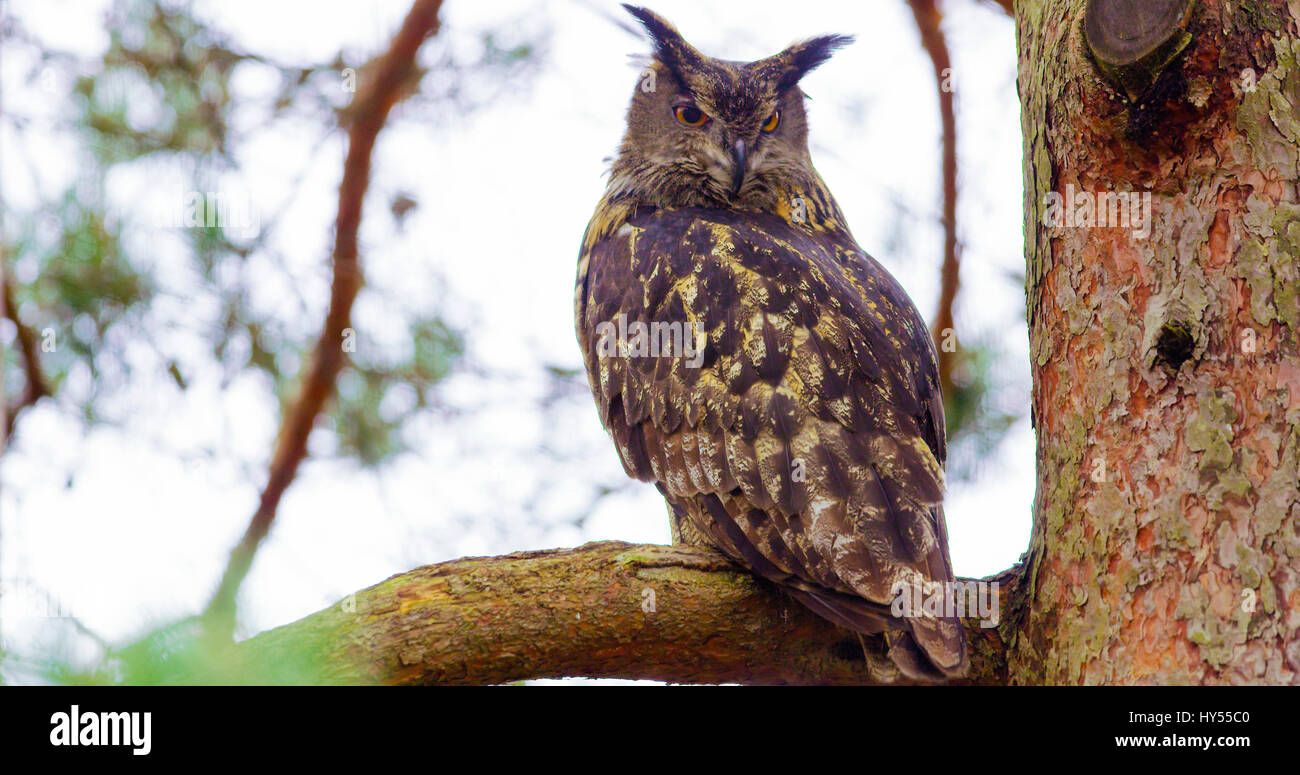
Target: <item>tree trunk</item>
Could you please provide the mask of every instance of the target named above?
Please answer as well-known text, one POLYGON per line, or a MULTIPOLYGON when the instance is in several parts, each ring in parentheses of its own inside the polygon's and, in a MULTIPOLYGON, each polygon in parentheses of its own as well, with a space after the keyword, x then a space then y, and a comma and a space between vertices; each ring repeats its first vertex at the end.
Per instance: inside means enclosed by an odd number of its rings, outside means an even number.
POLYGON ((1126 62, 1106 45, 1141 23, 1123 16, 1179 3, 1017 0, 1019 79, 1025 147, 1025 237, 1038 482, 1028 568, 1029 612, 1009 652, 1010 680, 1019 683, 1295 683, 1300 681, 1300 537, 1297 533, 1300 399, 1297 289, 1300 285, 1300 0, 1204 0, 1145 28, 1164 48, 1138 62, 1126 62), (1116 228, 1111 194, 1150 191, 1149 235, 1142 236, 1141 214, 1116 228), (1088 4, 1100 21, 1084 24, 1088 4), (1094 194, 1092 222, 1084 192, 1094 194))

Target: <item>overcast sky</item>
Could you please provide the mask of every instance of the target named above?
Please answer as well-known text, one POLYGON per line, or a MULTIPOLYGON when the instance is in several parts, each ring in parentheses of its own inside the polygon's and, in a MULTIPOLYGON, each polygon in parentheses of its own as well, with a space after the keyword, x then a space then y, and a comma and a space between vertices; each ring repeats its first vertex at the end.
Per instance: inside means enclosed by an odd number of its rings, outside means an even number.
MULTIPOLYGON (((361 248, 371 291, 359 299, 354 326, 370 341, 401 346, 408 334, 390 312, 393 301, 442 312, 465 328, 472 361, 505 380, 451 379, 446 401, 476 408, 454 418, 430 417, 408 433, 414 448, 376 475, 330 459, 308 461, 287 496, 241 596, 243 635, 292 621, 394 573, 455 556, 574 545, 592 540, 669 541, 664 505, 649 485, 608 497, 581 526, 567 520, 595 481, 616 482, 624 476, 589 402, 549 427, 527 401, 544 387, 534 376, 539 363, 581 367, 572 324, 572 286, 579 238, 597 200, 637 75, 627 56, 648 51, 646 43, 610 21, 627 17, 614 1, 445 0, 441 37, 470 51, 482 30, 537 34, 546 41, 538 71, 485 106, 462 115, 433 105, 399 106, 378 144, 361 248), (401 190, 420 202, 400 234, 382 214, 389 197, 401 190), (569 454, 562 462, 537 461, 536 443, 546 437, 569 454), (540 481, 554 478, 543 502, 534 497, 540 481)), ((181 393, 159 369, 155 380, 141 376, 121 410, 131 424, 81 433, 79 424, 52 406, 30 410, 0 471, 0 577, 6 592, 40 588, 93 631, 114 642, 202 608, 256 503, 278 420, 264 380, 239 379, 227 385, 212 367, 181 393)), ((806 79, 814 161, 841 205, 859 242, 898 278, 928 318, 936 307, 942 234, 938 222, 939 130, 932 72, 903 0, 820 2, 660 0, 649 3, 706 54, 742 61, 768 56, 799 38, 830 32, 854 33, 858 40, 806 79)), ((991 338, 1005 351, 1007 402, 1027 407, 1029 381, 1022 289, 1021 152, 1011 20, 970 0, 947 0, 959 106, 963 272, 957 329, 991 338)), ((305 332, 317 331, 328 289, 327 257, 344 144, 342 134, 309 121, 263 126, 264 115, 235 114, 242 177, 221 183, 268 214, 291 202, 272 234, 279 265, 260 274, 254 299, 305 332)), ((409 7, 408 0, 289 2, 196 2, 199 15, 230 34, 241 48, 288 62, 328 62, 340 49, 369 55, 382 50, 409 7)), ((1034 481, 1033 439, 1026 416, 973 481, 952 484, 946 508, 956 573, 981 576, 1007 568, 1027 546, 1034 481)), ((182 240, 155 223, 181 177, 135 162, 112 175, 108 188, 128 246, 162 278, 156 337, 169 349, 199 353, 203 299, 189 299, 182 240)), ((2 67, 4 109, 35 120, 21 142, 7 122, 0 130, 0 184, 7 209, 21 211, 64 190, 79 174, 75 143, 66 133, 40 128, 60 116, 59 86, 27 81, 33 62, 21 53, 5 52, 2 67)), ((109 40, 101 24, 107 3, 90 0, 19 0, 6 6, 44 44, 94 61, 109 40)), ((67 627, 37 614, 28 593, 0 595, 5 646, 29 654, 67 635, 67 627)), ((235 93, 254 97, 274 87, 270 71, 249 65, 234 74, 235 93)))

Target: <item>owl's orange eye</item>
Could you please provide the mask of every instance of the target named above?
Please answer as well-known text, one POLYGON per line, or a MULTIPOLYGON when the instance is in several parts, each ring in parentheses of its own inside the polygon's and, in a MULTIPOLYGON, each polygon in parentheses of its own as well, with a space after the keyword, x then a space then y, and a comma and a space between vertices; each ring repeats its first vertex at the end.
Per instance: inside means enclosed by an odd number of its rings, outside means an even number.
POLYGON ((700 126, 707 122, 708 118, 706 114, 695 106, 679 106, 674 109, 675 116, 680 123, 689 126, 700 126))
POLYGON ((768 133, 775 131, 780 122, 780 111, 775 111, 768 119, 761 128, 763 132, 768 133))

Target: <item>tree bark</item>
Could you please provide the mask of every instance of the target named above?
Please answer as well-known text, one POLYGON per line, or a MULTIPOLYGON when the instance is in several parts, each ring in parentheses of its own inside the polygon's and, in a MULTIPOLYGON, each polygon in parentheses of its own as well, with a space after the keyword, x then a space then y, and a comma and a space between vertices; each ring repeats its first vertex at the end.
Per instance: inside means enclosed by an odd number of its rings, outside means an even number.
POLYGON ((1300 674, 1299 536, 1297 532, 1300 392, 1296 263, 1300 254, 1300 41, 1298 0, 1203 1, 1191 12, 1188 46, 1158 70, 1151 86, 1132 100, 1103 76, 1090 54, 1082 28, 1086 2, 1016 2, 1025 157, 1025 235, 1038 483, 1027 575, 1032 604, 1008 657, 1011 680, 1018 683, 1296 683, 1300 674), (1053 222, 1051 193, 1071 193, 1151 192, 1150 234, 1144 240, 1125 228, 1053 222))
MULTIPOLYGON (((261 634, 235 647, 232 674, 268 680, 265 667, 308 659, 315 671, 306 679, 331 683, 434 684, 494 684, 532 678, 576 676, 700 683, 775 683, 872 684, 861 644, 853 634, 835 627, 715 552, 707 549, 603 542, 572 549, 517 553, 500 557, 462 559, 421 568, 391 578, 297 622, 261 634)), ((965 620, 973 655, 969 683, 1005 683, 1005 637, 1016 625, 1018 577, 1014 571, 999 576, 999 624, 985 627, 974 617, 965 620)), ((283 680, 297 680, 298 672, 283 671, 283 680)))

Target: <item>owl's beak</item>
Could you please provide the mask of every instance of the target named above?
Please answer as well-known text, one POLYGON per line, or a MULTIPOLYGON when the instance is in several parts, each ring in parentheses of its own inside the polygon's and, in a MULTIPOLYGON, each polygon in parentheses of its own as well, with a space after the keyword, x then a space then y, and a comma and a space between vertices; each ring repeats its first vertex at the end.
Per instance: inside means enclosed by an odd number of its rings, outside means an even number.
POLYGON ((732 196, 737 195, 743 185, 746 172, 746 150, 744 140, 736 140, 729 150, 733 163, 731 186, 731 192, 732 196))

